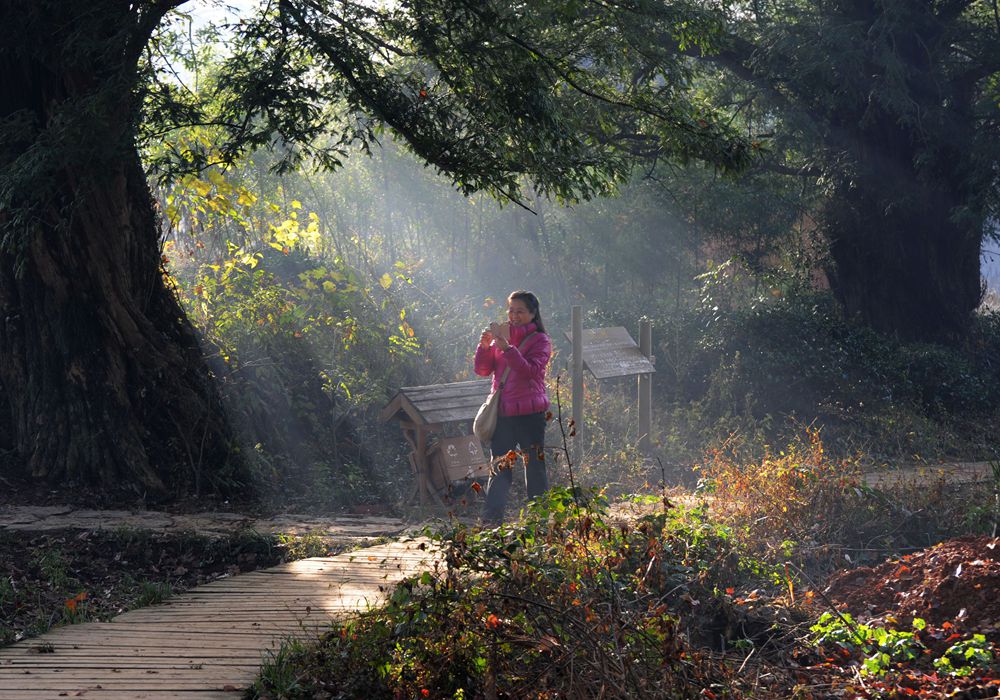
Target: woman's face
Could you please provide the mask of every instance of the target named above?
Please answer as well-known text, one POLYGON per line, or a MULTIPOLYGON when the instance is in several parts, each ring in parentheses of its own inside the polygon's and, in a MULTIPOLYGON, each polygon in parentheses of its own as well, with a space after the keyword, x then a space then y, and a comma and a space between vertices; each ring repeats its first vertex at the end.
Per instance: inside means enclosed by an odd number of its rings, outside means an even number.
POLYGON ((507 315, 509 321, 512 326, 522 326, 532 322, 534 319, 534 314, 530 312, 524 301, 520 299, 513 299, 508 302, 507 315))

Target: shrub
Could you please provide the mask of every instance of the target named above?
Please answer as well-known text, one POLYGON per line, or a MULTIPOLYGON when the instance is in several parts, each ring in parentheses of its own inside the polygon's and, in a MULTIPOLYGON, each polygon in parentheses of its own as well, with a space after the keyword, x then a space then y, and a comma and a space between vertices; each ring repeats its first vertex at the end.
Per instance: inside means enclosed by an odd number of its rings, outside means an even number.
MULTIPOLYGON (((381 498, 387 482, 385 470, 394 460, 376 451, 385 439, 367 439, 376 414, 393 388, 405 385, 420 346, 404 308, 396 308, 380 282, 318 252, 317 234, 272 227, 271 237, 256 247, 234 248, 221 260, 178 268, 179 293, 215 355, 210 360, 222 386, 223 397, 244 438, 243 452, 255 466, 262 495, 326 506, 381 498), (371 473, 377 463, 379 474, 371 473)), ((197 435, 192 460, 197 461, 197 435)))
POLYGON ((668 361, 658 363, 656 387, 662 401, 686 412, 689 434, 706 444, 724 441, 733 431, 750 435, 761 430, 761 440, 773 444, 790 439, 801 419, 822 426, 828 445, 841 454, 849 454, 862 444, 876 459, 949 454, 973 459, 976 454, 988 456, 997 446, 988 426, 996 424, 1000 393, 1000 315, 988 311, 977 318, 973 334, 962 348, 900 342, 842 318, 830 294, 812 292, 766 299, 719 307, 677 313, 662 323, 667 327, 657 334, 657 356, 668 361))
POLYGON ((826 451, 818 429, 810 429, 781 450, 766 448, 763 457, 751 460, 741 453, 739 444, 709 451, 697 471, 701 476, 700 489, 712 497, 712 512, 729 527, 745 549, 771 562, 793 561, 802 569, 838 567, 843 553, 852 561, 881 557, 884 553, 908 546, 920 547, 976 529, 978 508, 969 505, 984 502, 993 485, 974 485, 967 497, 957 498, 955 486, 934 478, 932 473, 882 480, 877 489, 864 483, 859 459, 834 457, 826 451))
MULTIPOLYGON (((754 574, 733 549, 727 531, 708 522, 703 511, 659 510, 631 523, 610 519, 603 495, 556 488, 545 498, 534 501, 517 524, 484 531, 458 526, 439 539, 448 568, 439 575, 425 573, 398 586, 383 609, 364 614, 333 629, 312 654, 302 654, 296 666, 303 680, 300 690, 283 697, 311 698, 318 694, 333 698, 458 697, 690 698, 727 696, 735 681, 732 671, 691 645, 685 629, 705 630, 706 610, 729 595, 722 588, 751 580, 754 574), (687 628, 680 615, 699 617, 687 628)), ((272 688, 258 686, 258 697, 268 696, 272 688)))

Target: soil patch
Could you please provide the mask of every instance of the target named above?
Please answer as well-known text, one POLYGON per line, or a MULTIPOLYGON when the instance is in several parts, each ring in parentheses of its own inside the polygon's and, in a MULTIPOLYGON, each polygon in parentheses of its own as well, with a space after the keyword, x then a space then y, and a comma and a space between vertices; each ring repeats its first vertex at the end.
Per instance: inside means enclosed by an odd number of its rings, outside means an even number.
POLYGON ((921 551, 889 560, 875 567, 863 567, 838 573, 829 580, 827 594, 839 607, 864 620, 885 620, 890 617, 895 618, 901 626, 908 627, 914 617, 919 617, 938 627, 947 622, 968 631, 986 633, 996 639, 1000 626, 1000 538, 970 536, 950 540, 921 551))

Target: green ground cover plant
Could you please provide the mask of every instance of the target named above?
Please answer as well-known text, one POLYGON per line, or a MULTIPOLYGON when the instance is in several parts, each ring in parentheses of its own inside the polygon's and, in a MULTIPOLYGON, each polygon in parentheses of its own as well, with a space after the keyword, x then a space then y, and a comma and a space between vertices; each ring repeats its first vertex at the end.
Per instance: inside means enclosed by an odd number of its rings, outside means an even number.
MULTIPOLYGON (((958 632, 950 622, 927 623, 918 617, 902 629, 890 615, 881 622, 860 621, 823 594, 823 582, 831 572, 968 531, 968 500, 924 485, 894 484, 878 490, 862 484, 858 462, 829 455, 817 430, 753 463, 719 451, 708 453, 701 470, 702 494, 670 501, 661 489, 611 507, 604 491, 561 487, 527 505, 517 521, 491 530, 456 522, 435 535, 447 566, 404 582, 392 592, 386 606, 334 626, 315 649, 293 645, 273 657, 247 697, 261 699, 434 697, 439 698, 560 697, 745 698, 828 697, 814 688, 853 692, 860 673, 873 698, 895 698, 927 691, 929 697, 992 682, 996 660, 993 640, 972 628, 958 632)), ((576 478, 569 462, 564 462, 572 485, 576 478)))
POLYGON ((968 676, 997 670, 996 650, 983 633, 967 635, 936 629, 921 618, 913 618, 910 630, 901 630, 891 627, 858 623, 848 612, 826 612, 810 627, 811 641, 825 653, 834 654, 843 660, 857 658, 859 674, 881 677, 891 673, 902 673, 922 670, 950 676, 968 676), (955 642, 942 645, 939 640, 943 637, 955 642), (940 651, 936 654, 932 651, 935 647, 940 651))

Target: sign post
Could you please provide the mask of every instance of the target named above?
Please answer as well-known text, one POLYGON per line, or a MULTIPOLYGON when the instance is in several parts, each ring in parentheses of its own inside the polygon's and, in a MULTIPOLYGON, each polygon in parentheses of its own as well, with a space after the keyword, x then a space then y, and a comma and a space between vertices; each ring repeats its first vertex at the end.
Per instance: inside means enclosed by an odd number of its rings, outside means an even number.
MULTIPOLYGON (((638 400, 639 446, 641 450, 648 451, 651 443, 651 409, 652 403, 651 376, 648 372, 638 375, 638 400)), ((639 349, 641 354, 652 363, 652 354, 651 323, 650 319, 643 317, 640 321, 640 334, 639 349)))
POLYGON ((583 372, 584 367, 597 379, 631 376, 639 375, 639 430, 640 446, 648 449, 651 427, 651 376, 655 371, 652 361, 651 324, 647 318, 640 321, 640 337, 643 341, 643 346, 637 345, 624 327, 615 327, 583 330, 579 314, 580 307, 573 306, 573 333, 566 336, 573 342, 573 409, 579 445, 582 418, 583 372))
POLYGON ((579 464, 582 455, 584 384, 584 362, 582 318, 582 311, 581 306, 575 304, 572 308, 572 341, 573 345, 572 354, 573 369, 572 374, 572 402, 573 426, 576 432, 573 444, 572 454, 574 463, 579 464))

